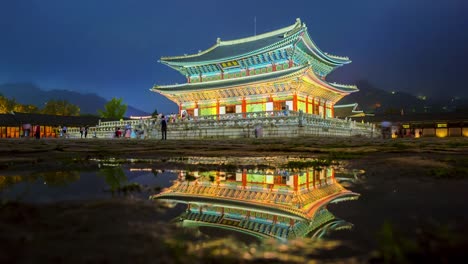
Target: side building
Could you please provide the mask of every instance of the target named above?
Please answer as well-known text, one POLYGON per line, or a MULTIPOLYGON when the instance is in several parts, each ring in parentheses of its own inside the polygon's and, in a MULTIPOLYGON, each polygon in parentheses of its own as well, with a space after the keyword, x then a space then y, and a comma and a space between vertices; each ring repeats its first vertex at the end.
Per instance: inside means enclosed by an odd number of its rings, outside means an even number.
POLYGON ((155 85, 151 90, 159 93, 176 103, 179 107, 180 114, 186 114, 192 117, 231 114, 242 114, 244 118, 248 113, 261 112, 279 113, 286 110, 297 111, 318 116, 322 118, 334 118, 334 104, 348 94, 358 91, 357 86, 330 83, 325 80, 326 76, 335 69, 351 62, 348 57, 341 57, 328 54, 319 49, 309 35, 306 25, 298 18, 294 24, 271 32, 245 38, 227 41, 223 41, 218 38, 216 44, 210 48, 196 54, 171 57, 161 57, 160 62, 178 71, 186 77, 187 82, 183 84, 169 85, 155 85))

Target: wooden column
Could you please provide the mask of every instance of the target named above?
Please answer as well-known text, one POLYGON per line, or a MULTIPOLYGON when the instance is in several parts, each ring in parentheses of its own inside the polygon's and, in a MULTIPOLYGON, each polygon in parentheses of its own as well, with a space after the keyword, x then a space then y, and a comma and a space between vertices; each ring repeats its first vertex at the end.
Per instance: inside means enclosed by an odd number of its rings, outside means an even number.
POLYGON ((315 97, 313 97, 312 100, 312 114, 316 114, 315 111, 316 113, 315 101, 315 97))
POLYGON ((246 113, 247 109, 246 111, 247 106, 245 97, 243 97, 242 100, 242 110, 243 116, 245 119, 246 115, 246 113))
POLYGON ((220 106, 219 99, 217 99, 216 102, 216 110, 217 120, 219 120, 220 111, 218 110, 220 110, 220 106))
POLYGON ((294 175, 293 176, 293 181, 294 191, 297 192, 298 190, 298 174, 294 175))
POLYGON ((293 111, 297 111, 298 107, 298 100, 297 95, 298 94, 294 93, 293 98, 293 111))
POLYGON ((309 99, 308 101, 309 97, 307 94, 306 99, 306 111, 305 111, 308 115, 309 111, 309 99))
POLYGON ((245 188, 247 184, 247 171, 248 170, 244 169, 242 171, 242 186, 245 190, 245 188))
POLYGON ((334 106, 332 103, 331 108, 331 117, 334 118, 335 117, 334 114, 334 106))
POLYGON ((315 190, 316 182, 316 171, 314 168, 313 173, 313 182, 312 180, 313 184, 313 186, 315 190))

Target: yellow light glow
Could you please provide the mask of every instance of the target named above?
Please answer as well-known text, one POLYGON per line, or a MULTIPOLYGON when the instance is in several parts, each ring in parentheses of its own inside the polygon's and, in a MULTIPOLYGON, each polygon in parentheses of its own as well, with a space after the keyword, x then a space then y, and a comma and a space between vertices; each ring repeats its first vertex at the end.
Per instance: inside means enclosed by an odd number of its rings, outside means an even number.
POLYGON ((436 131, 436 136, 442 138, 447 136, 448 134, 448 129, 444 128, 437 128, 436 131))
POLYGON ((463 128, 462 133, 462 134, 464 137, 468 137, 468 128, 463 128))
POLYGON ((437 124, 437 128, 446 128, 447 126, 447 124, 445 123, 441 123, 443 124, 437 124))

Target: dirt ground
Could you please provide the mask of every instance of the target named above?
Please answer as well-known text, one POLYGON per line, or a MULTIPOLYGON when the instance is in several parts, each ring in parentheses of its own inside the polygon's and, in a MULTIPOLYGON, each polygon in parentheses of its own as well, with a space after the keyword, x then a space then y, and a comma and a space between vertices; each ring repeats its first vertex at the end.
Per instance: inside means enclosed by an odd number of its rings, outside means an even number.
MULTIPOLYGON (((263 245, 242 245, 232 240, 217 240, 206 242, 201 234, 178 230, 167 222, 175 216, 165 214, 163 206, 154 202, 128 198, 80 203, 65 203, 34 205, 1 200, 0 211, 0 263, 214 263, 222 261, 235 263, 264 262, 289 262, 322 261, 359 263, 363 261, 379 262, 384 261, 396 262, 427 258, 440 262, 457 256, 457 249, 466 246, 466 239, 460 239, 456 234, 465 234, 468 212, 466 188, 468 184, 468 138, 430 138, 387 140, 361 138, 307 138, 274 139, 198 140, 180 141, 93 139, 72 140, 54 139, 29 140, 9 139, 0 139, 0 173, 36 169, 86 167, 91 160, 108 158, 159 159, 196 156, 240 158, 245 157, 295 157, 312 158, 317 157, 338 160, 341 168, 352 170, 358 169, 363 181, 350 187, 354 191, 360 193, 362 202, 355 205, 344 203, 331 206, 338 216, 355 224, 361 236, 357 238, 350 232, 332 236, 332 240, 311 245, 303 241, 294 241, 286 245, 280 245, 268 241, 263 245), (448 227, 448 232, 427 232, 426 225, 448 227), (374 230, 392 233, 383 237, 386 242, 382 245, 375 236, 374 230), (387 220, 393 224, 389 232, 383 223, 387 220), (360 221, 375 217, 375 221, 362 221, 368 226, 359 226, 360 221), (419 243, 417 237, 424 235, 422 240, 430 244, 419 243), (405 242, 408 235, 413 244, 405 242), (396 237, 397 230, 403 235, 396 237), (337 250, 343 254, 335 254, 337 250)), ((165 163, 160 166, 178 166, 165 163)))

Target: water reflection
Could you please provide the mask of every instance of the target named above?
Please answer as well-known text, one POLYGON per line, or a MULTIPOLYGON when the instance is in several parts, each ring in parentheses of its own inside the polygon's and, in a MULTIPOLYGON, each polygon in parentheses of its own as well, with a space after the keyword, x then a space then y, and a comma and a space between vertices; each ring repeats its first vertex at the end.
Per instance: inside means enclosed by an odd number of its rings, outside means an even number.
POLYGON ((261 238, 271 237, 282 240, 304 237, 320 238, 329 231, 350 228, 352 224, 337 218, 327 209, 327 204, 347 200, 357 199, 359 195, 344 188, 335 177, 335 172, 333 168, 315 168, 302 170, 280 169, 249 170, 245 169, 234 172, 212 171, 205 172, 195 171, 178 171, 178 178, 173 185, 162 192, 149 197, 153 199, 186 204, 187 208, 177 219, 183 226, 192 227, 213 227, 235 231, 261 238))

